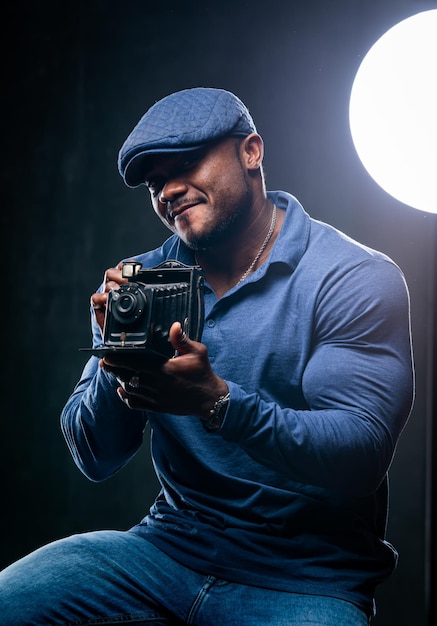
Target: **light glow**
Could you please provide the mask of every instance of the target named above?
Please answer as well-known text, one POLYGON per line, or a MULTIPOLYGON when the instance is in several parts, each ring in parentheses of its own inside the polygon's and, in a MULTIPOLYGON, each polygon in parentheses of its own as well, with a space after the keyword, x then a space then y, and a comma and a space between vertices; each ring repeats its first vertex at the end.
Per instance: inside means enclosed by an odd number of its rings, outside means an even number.
POLYGON ((417 14, 399 23, 386 32, 372 47, 363 60, 356 75, 351 92, 349 118, 352 137, 358 156, 373 179, 387 192, 398 200, 417 209, 437 214, 437 9, 417 14))

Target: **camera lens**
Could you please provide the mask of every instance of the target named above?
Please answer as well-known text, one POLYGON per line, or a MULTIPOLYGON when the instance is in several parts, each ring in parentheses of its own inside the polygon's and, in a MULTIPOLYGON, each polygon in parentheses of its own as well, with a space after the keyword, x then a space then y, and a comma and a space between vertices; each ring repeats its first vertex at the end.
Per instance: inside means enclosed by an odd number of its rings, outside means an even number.
POLYGON ((129 315, 136 310, 137 299, 134 295, 130 293, 126 293, 119 298, 117 302, 117 306, 118 312, 122 315, 129 315))
POLYGON ((143 291, 136 286, 130 285, 122 285, 119 290, 113 292, 112 297, 112 312, 115 318, 124 323, 131 323, 135 322, 143 315, 146 304, 146 299, 143 291))

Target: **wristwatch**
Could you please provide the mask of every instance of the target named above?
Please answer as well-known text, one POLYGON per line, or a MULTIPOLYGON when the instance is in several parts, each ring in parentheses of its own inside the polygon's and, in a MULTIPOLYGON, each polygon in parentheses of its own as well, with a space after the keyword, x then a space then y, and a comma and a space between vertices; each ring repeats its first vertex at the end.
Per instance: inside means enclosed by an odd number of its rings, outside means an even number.
POLYGON ((218 400, 216 401, 207 418, 201 418, 202 423, 205 429, 209 432, 214 432, 218 430, 221 426, 229 403, 230 397, 229 391, 227 394, 220 396, 218 400))

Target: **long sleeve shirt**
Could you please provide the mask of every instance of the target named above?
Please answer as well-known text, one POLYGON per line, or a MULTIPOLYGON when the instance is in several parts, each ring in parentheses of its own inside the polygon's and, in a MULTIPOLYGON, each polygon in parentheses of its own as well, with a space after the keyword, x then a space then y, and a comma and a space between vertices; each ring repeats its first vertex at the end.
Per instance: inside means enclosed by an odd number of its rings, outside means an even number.
MULTIPOLYGON (((197 417, 129 410, 117 397, 115 378, 98 367, 98 358, 91 357, 61 416, 63 431, 77 465, 92 480, 104 480, 126 464, 141 446, 146 420, 150 422, 152 455, 161 490, 149 512, 131 531, 143 536, 174 558, 199 571, 237 582, 290 591, 329 595, 354 602, 370 612, 375 586, 389 576, 396 564, 397 552, 385 539, 387 507, 387 475, 397 443, 410 412, 414 390, 408 292, 401 270, 387 256, 358 243, 332 227, 311 218, 293 196, 282 191, 269 193, 269 197, 286 216, 268 259, 251 275, 220 298, 205 284, 205 319, 202 341, 207 347, 212 369, 227 382, 231 398, 221 429, 208 434, 197 417)), ((174 235, 159 248, 134 258, 150 268, 169 258, 193 264, 193 253, 174 235)), ((100 330, 93 319, 94 346, 102 343, 100 330)))

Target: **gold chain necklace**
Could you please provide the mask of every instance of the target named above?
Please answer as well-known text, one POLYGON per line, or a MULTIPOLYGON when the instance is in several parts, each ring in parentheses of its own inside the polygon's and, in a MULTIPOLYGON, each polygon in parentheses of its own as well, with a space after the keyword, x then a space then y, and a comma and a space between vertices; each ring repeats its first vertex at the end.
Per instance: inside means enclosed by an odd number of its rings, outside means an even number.
POLYGON ((276 205, 273 205, 272 219, 269 230, 263 243, 261 247, 253 260, 249 266, 235 285, 236 286, 243 282, 248 276, 250 274, 257 263, 268 244, 271 238, 275 228, 276 222, 277 213, 277 209, 276 205))

